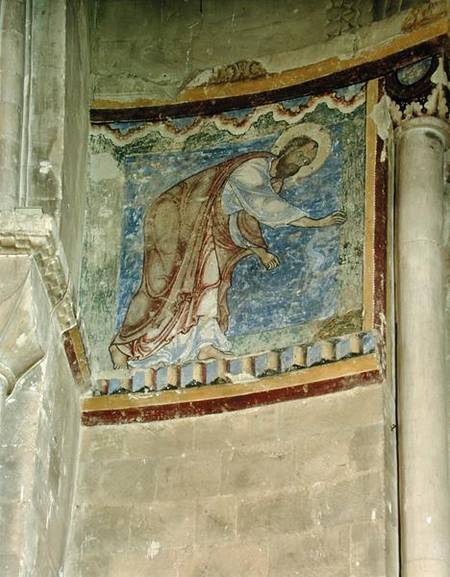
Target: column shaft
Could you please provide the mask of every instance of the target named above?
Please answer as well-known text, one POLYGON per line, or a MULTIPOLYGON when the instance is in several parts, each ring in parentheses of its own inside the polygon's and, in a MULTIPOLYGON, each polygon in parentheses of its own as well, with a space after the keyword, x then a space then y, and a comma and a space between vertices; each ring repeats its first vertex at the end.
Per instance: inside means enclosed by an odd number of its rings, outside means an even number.
POLYGON ((445 339, 444 300, 443 208, 445 153, 448 142, 448 126, 444 122, 434 118, 422 117, 407 122, 397 130, 397 253, 398 263, 397 291, 398 343, 397 350, 398 376, 400 483, 400 523, 402 554, 402 577, 449 577, 449 491, 446 398, 447 388, 444 345, 445 339))
POLYGON ((11 209, 18 205, 20 185, 22 126, 23 116, 24 66, 26 40, 25 36, 26 12, 26 2, 15 0, 1 0, 0 5, 0 123, 1 130, 0 137, 0 209, 11 209))

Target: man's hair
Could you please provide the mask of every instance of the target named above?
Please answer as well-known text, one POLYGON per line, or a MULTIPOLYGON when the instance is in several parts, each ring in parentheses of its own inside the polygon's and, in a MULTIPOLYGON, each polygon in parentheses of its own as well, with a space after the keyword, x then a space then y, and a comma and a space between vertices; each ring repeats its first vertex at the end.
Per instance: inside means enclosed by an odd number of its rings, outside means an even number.
POLYGON ((304 146, 312 142, 316 145, 316 148, 318 148, 318 142, 308 136, 302 135, 292 139, 282 148, 278 154, 279 157, 284 155, 300 149, 304 146))

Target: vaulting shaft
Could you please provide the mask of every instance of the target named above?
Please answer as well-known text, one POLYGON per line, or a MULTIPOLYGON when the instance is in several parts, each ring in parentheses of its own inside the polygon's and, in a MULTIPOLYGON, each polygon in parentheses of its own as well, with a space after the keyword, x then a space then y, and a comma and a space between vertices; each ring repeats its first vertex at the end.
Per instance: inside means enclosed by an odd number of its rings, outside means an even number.
POLYGON ((449 577, 449 490, 447 440, 445 342, 444 298, 443 215, 445 153, 448 146, 450 130, 447 124, 437 118, 421 117, 408 121, 397 130, 397 247, 398 383, 400 473, 400 509, 403 577, 449 577))

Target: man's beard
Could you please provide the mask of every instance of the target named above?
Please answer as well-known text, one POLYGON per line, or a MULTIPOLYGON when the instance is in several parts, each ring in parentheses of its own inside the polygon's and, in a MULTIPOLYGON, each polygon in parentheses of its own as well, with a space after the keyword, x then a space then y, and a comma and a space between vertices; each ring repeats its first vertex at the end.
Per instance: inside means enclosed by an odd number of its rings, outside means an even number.
POLYGON ((282 157, 279 161, 276 168, 276 177, 284 179, 292 176, 296 174, 302 165, 294 163, 289 163, 282 157))

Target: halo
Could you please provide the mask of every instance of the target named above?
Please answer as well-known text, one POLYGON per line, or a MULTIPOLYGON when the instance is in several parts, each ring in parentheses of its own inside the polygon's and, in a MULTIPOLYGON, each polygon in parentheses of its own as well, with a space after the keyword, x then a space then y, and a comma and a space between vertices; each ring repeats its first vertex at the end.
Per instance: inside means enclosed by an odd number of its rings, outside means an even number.
POLYGON ((301 136, 307 136, 318 142, 318 150, 315 159, 308 165, 300 168, 298 172, 287 180, 290 182, 297 182, 307 176, 318 170, 322 166, 329 155, 331 150, 331 138, 329 132, 321 125, 313 123, 303 123, 291 127, 282 133, 282 134, 275 142, 272 148, 272 153, 276 155, 286 146, 288 142, 294 138, 301 136))

